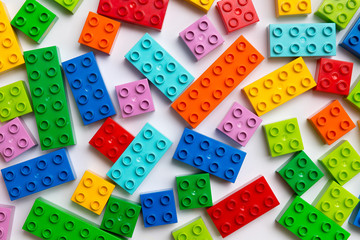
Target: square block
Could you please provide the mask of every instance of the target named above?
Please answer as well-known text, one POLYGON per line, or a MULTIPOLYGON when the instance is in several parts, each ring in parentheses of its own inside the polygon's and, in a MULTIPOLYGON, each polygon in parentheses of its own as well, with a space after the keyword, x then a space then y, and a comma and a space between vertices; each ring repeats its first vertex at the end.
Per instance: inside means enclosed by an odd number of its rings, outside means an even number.
POLYGON ((351 215, 349 219, 349 223, 353 224, 355 226, 360 228, 360 203, 358 203, 351 215))
POLYGON ((174 239, 174 240, 178 240, 182 238, 183 237, 187 237, 187 239, 200 240, 213 240, 213 239, 208 230, 202 218, 200 217, 172 231, 172 235, 174 239))
POLYGON ((15 206, 5 205, 0 204, 0 239, 3 240, 10 240, 11 235, 11 231, 13 223, 14 214, 15 210, 15 206))
POLYGON ((207 1, 199 0, 185 0, 188 2, 199 9, 205 12, 208 12, 212 5, 214 1, 215 0, 205 0, 207 1))
POLYGON ((295 15, 299 15, 308 14, 312 12, 311 7, 311 0, 275 0, 276 5, 275 7, 276 13, 276 17, 288 16, 295 15))
POLYGON ((80 6, 82 4, 83 0, 53 0, 62 6, 73 14, 75 13, 80 6))
POLYGON ((348 96, 345 99, 353 106, 358 110, 360 110, 360 81, 358 81, 350 92, 348 96))
POLYGON ((353 24, 346 34, 345 34, 343 39, 342 40, 339 44, 339 46, 343 47, 344 49, 348 51, 352 54, 358 58, 360 58, 360 40, 359 42, 360 34, 360 16, 353 24))

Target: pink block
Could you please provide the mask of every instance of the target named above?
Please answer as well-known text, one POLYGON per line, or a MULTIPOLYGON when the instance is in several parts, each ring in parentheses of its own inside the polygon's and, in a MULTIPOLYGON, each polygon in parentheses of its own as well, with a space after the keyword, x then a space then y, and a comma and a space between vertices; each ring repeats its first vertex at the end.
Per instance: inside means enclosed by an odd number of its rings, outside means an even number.
POLYGON ((119 103, 122 116, 124 118, 130 117, 145 113, 154 111, 155 110, 147 78, 137 81, 120 85, 115 87, 116 89, 117 96, 119 103))
POLYGON ((238 103, 235 102, 225 116, 221 123, 218 125, 217 129, 219 130, 235 141, 242 146, 245 146, 258 128, 263 120, 249 110, 238 103))
POLYGON ((20 118, 15 118, 0 128, 0 153, 6 162, 8 162, 26 151, 33 147, 37 145, 37 144, 33 136, 26 126, 21 120, 20 118))
POLYGON ((4 205, 0 205, 0 240, 10 240, 11 231, 13 220, 13 219, 15 208, 14 206, 4 205))
POLYGON ((224 42, 223 38, 210 21, 206 15, 202 17, 179 34, 182 39, 188 47, 193 54, 197 60, 199 60, 204 57, 224 42))

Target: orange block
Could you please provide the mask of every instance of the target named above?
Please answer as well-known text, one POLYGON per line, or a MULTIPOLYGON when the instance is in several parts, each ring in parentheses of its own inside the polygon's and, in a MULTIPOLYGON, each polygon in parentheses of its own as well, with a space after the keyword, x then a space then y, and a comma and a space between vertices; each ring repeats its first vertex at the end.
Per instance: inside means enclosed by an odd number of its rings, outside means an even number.
POLYGON ((193 128, 196 128, 237 86, 263 61, 264 57, 241 35, 202 75, 185 91, 180 96, 172 105, 172 108, 176 110, 193 128))

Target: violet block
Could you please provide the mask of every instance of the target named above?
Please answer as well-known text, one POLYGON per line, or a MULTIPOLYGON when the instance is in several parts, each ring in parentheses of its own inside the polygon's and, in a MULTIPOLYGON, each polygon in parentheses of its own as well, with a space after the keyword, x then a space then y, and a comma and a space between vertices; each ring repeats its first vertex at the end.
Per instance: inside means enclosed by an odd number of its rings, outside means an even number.
POLYGON ((3 240, 10 240, 11 230, 12 227, 14 214, 15 208, 14 206, 6 205, 0 205, 0 239, 3 240))

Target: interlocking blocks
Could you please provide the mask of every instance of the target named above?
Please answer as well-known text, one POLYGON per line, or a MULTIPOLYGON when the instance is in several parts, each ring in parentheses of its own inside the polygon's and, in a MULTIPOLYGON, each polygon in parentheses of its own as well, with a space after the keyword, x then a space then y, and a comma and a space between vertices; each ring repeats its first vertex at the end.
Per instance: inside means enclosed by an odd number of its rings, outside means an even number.
POLYGON ((13 221, 15 209, 15 206, 5 205, 1 205, 0 203, 0 239, 3 240, 10 240, 13 221))
POLYGON ((214 1, 215 0, 185 0, 188 2, 199 9, 205 12, 208 12, 212 5, 214 1))
POLYGON ((76 175, 66 149, 60 149, 33 159, 5 168, 1 170, 8 193, 11 201, 54 187, 67 182, 75 180, 76 175))
POLYGON ((346 96, 346 100, 352 104, 357 110, 360 110, 360 81, 358 81, 355 86, 351 91, 347 97, 346 96))
POLYGON ((181 65, 159 44, 147 33, 146 33, 124 57, 132 64, 169 99, 173 101, 179 96, 192 81, 195 78, 181 65))
POLYGON ((60 63, 58 48, 54 46, 24 52, 27 72, 33 103, 35 116, 42 150, 46 150, 55 148, 59 148, 76 144, 75 135, 73 131, 64 84, 60 63))
POLYGON ((167 0, 148 1, 138 0, 129 1, 125 0, 100 0, 97 12, 98 13, 105 16, 119 20, 128 22, 155 29, 161 30, 169 1, 167 0))
POLYGON ((173 231, 172 230, 172 235, 174 239, 174 240, 189 239, 199 240, 204 239, 209 240, 213 240, 202 218, 200 217, 196 219, 177 229, 173 231))
POLYGON ((62 63, 65 74, 77 105, 84 124, 84 126, 116 114, 114 107, 112 103, 99 69, 93 52, 90 52, 62 63))
POLYGON ((201 75, 172 105, 172 108, 180 114, 180 116, 194 128, 198 126, 248 75, 261 63, 264 58, 242 35, 201 75))
POLYGON ((48 9, 35 0, 26 0, 22 7, 20 9, 12 20, 11 23, 14 27, 21 31, 26 35, 36 42, 41 43, 53 26, 58 19, 56 15, 48 9))
POLYGON ((207 15, 205 15, 188 27, 179 34, 181 38, 187 46, 197 60, 199 60, 206 56, 209 53, 214 50, 224 42, 224 40, 220 34, 208 18, 207 15))
POLYGON ((309 118, 308 119, 316 131, 324 142, 330 145, 347 133, 355 127, 355 125, 338 100, 334 100, 328 105, 317 113, 309 118))
POLYGON ((308 14, 312 12, 311 7, 311 0, 275 0, 276 6, 275 8, 276 12, 276 16, 279 17, 285 16, 298 15, 308 14))
POLYGON ((355 208, 350 217, 349 222, 350 223, 357 227, 360 227, 360 203, 358 203, 358 204, 355 208))
POLYGON ((89 210, 99 215, 100 215, 108 200, 115 187, 115 185, 109 182, 95 174, 89 171, 85 171, 83 176, 73 194, 71 198, 72 201, 89 210))
POLYGON ((223 238, 238 230, 267 212, 279 205, 279 202, 267 182, 265 178, 261 176, 242 188, 233 193, 213 206, 207 209, 209 215, 219 232, 223 238))
POLYGON ((345 36, 339 45, 351 53, 358 58, 360 58, 360 16, 354 23, 345 36))
POLYGON ((171 146, 172 142, 148 123, 142 128, 142 129, 107 173, 107 176, 126 191, 132 195, 169 148, 171 146))
POLYGON ((185 128, 176 150, 173 157, 175 159, 206 172, 230 182, 234 183, 237 177, 246 155, 246 153, 240 150, 225 144, 206 136, 189 129, 185 128))
POLYGON ((80 6, 83 0, 53 0, 56 2, 72 13, 74 14, 80 6))
POLYGON ((105 53, 110 54, 112 48, 120 27, 120 22, 105 17, 92 12, 89 13, 84 26, 82 32, 78 41, 79 43, 97 50, 101 51, 105 53))
POLYGON ((115 88, 122 116, 124 118, 130 117, 142 114, 144 113, 153 112, 155 109, 153 102, 149 85, 147 78, 140 80, 120 85, 116 86, 115 88))
POLYGON ((140 195, 144 224, 145 227, 151 227, 169 224, 177 223, 177 216, 175 204, 174 194, 172 189, 168 190, 150 193, 142 194, 140 195))
POLYGON ((224 118, 218 126, 217 129, 229 137, 242 146, 246 146, 246 145, 257 129, 261 125, 262 119, 235 101, 234 103, 227 113, 224 118))

